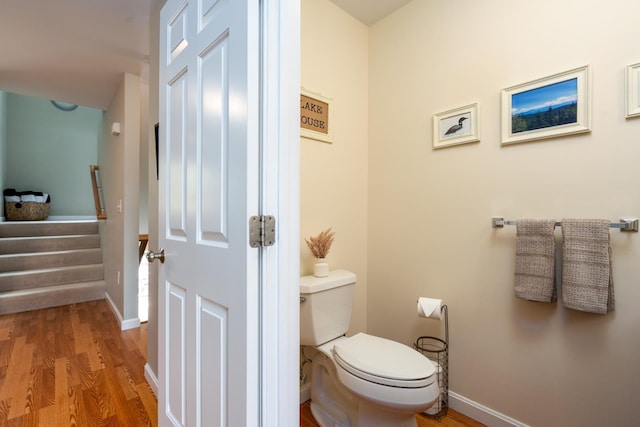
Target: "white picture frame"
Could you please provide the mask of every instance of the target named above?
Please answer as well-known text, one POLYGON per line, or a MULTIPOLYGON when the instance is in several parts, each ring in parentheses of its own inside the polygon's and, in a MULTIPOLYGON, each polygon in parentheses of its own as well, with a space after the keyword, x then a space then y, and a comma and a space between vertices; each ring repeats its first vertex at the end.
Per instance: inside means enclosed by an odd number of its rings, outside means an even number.
POLYGON ((591 132, 590 79, 590 67, 587 65, 507 88, 502 90, 501 101, 502 145, 551 138, 568 135, 591 132))
POLYGON ((433 147, 434 149, 480 141, 480 127, 479 104, 475 103, 464 106, 433 115, 433 147))
POLYGON ((628 65, 626 75, 626 99, 627 103, 626 116, 628 118, 636 117, 640 116, 640 63, 628 65))
POLYGON ((333 99, 324 96, 318 93, 310 91, 301 87, 300 100, 300 136, 306 138, 317 140, 328 143, 333 143, 333 128, 334 106, 333 99))

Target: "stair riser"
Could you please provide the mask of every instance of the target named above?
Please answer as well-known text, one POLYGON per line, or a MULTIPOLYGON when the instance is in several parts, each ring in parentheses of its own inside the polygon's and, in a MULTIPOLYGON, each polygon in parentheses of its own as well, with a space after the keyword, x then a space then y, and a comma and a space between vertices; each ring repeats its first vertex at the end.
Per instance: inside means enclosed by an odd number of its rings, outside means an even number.
POLYGON ((105 297, 104 271, 100 246, 99 226, 97 221, 82 221, 78 222, 60 221, 36 221, 32 222, 0 222, 0 315, 101 299, 105 297))
POLYGON ((105 295, 105 286, 104 281, 97 282, 83 283, 76 286, 62 286, 51 288, 44 292, 18 293, 14 295, 8 294, 0 295, 0 315, 15 313, 45 308, 71 304, 95 300, 104 299, 105 295))
POLYGON ((62 252, 43 254, 30 254, 8 255, 0 256, 0 272, 22 271, 27 270, 71 266, 93 264, 101 263, 101 249, 87 249, 83 250, 62 252))
POLYGON ((17 238, 8 238, 0 239, 0 255, 24 253, 62 251, 67 250, 100 248, 100 236, 96 234, 94 235, 60 236, 29 238, 25 237, 17 238))
POLYGON ((75 235, 98 234, 98 223, 95 221, 81 222, 49 222, 45 221, 25 222, 12 222, 9 221, 0 223, 0 237, 46 236, 75 235))
POLYGON ((0 276, 0 293, 9 291, 52 286, 69 283, 95 281, 104 279, 103 264, 97 264, 89 266, 80 266, 56 270, 41 272, 36 271, 32 273, 23 272, 14 274, 10 273, 6 273, 0 276))

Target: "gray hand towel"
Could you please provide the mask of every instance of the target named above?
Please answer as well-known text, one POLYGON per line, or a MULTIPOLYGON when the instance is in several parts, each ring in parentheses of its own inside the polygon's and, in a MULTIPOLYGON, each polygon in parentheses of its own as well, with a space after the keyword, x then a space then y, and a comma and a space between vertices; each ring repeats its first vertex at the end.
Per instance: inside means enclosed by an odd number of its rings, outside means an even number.
POLYGON ((557 298, 555 282, 555 240, 554 236, 555 220, 518 219, 516 223, 517 231, 516 248, 515 293, 516 297, 539 302, 555 302, 557 298))
POLYGON ((611 266, 610 221, 606 220, 598 220, 562 219, 563 249, 562 300, 565 307, 583 311, 604 314, 614 310, 614 301, 613 282, 611 266))

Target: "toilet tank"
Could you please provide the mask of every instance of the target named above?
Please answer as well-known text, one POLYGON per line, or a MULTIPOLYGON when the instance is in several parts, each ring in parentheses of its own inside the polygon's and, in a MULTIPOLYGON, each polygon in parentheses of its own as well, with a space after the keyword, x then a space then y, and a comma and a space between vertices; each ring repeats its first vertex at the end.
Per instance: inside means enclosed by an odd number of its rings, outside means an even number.
POLYGON ((330 272, 328 277, 320 278, 312 276, 305 276, 300 278, 300 294, 301 298, 300 309, 300 345, 318 346, 345 334, 349 328, 356 280, 356 274, 345 270, 336 270, 330 272))

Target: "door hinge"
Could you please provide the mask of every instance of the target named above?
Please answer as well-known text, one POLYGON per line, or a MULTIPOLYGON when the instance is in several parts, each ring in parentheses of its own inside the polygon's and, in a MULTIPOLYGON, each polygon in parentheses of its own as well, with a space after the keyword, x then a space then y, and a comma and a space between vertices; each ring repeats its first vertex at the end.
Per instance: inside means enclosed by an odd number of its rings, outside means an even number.
POLYGON ((275 217, 271 215, 262 215, 260 216, 252 216, 249 220, 249 243, 251 247, 255 248, 259 247, 272 246, 275 244, 275 217))

